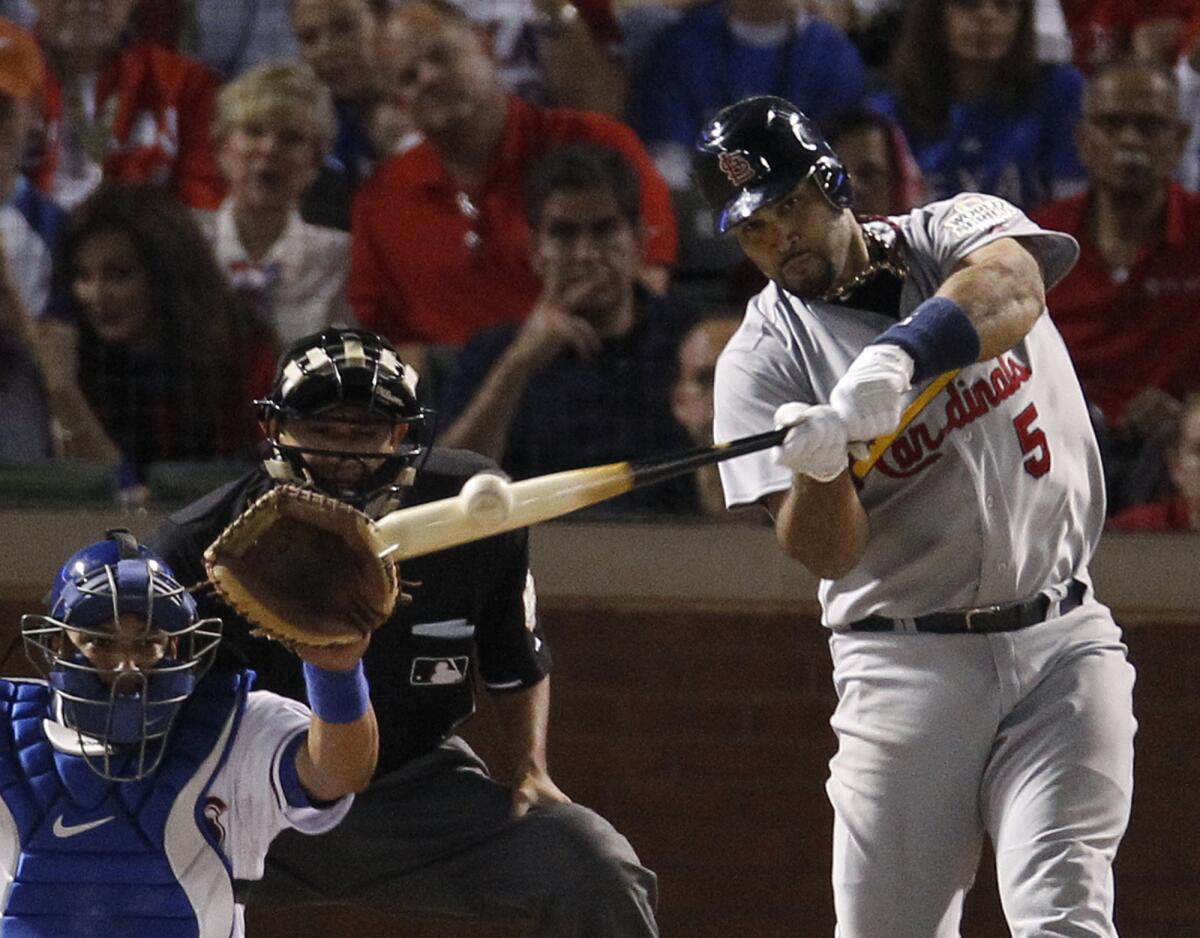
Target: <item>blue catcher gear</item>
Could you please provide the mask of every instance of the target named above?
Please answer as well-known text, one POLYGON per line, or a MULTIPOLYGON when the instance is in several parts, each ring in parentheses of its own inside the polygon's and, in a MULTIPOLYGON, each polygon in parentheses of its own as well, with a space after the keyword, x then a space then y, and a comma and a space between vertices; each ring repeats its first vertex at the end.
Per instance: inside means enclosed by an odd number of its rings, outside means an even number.
POLYGON ((432 435, 431 413, 419 405, 416 394, 417 375, 383 336, 361 330, 333 327, 299 339, 282 355, 269 397, 256 402, 259 417, 266 430, 271 453, 263 465, 275 480, 313 487, 376 517, 398 505, 428 449, 422 439, 432 435), (408 425, 407 433, 395 452, 357 452, 282 443, 278 432, 288 421, 309 418, 332 419, 336 411, 336 421, 352 424, 408 425), (314 471, 310 457, 360 466, 353 482, 337 482, 335 473, 314 471))
POLYGON ((724 233, 748 218, 755 210, 779 200, 812 176, 833 208, 844 209, 851 204, 850 180, 843 163, 825 140, 817 126, 791 103, 779 97, 765 95, 746 98, 719 111, 700 133, 693 162, 693 176, 699 189, 715 215, 717 233, 724 233))
POLYGON ((199 618, 195 602, 164 562, 135 540, 126 530, 109 531, 107 539, 79 550, 64 564, 47 599, 48 615, 24 615, 21 626, 28 656, 54 690, 53 718, 78 733, 81 753, 94 772, 107 779, 121 781, 139 780, 154 772, 162 758, 167 735, 179 710, 212 662, 220 636, 220 620, 199 618))

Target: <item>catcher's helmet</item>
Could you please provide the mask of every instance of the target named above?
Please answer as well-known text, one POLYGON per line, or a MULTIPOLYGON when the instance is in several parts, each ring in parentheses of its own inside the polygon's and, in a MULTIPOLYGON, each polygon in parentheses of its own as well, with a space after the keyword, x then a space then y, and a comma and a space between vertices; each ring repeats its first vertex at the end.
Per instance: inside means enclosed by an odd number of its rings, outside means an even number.
POLYGON ((756 210, 783 197, 812 176, 831 205, 838 209, 850 206, 851 192, 849 177, 842 162, 826 142, 815 124, 793 105, 779 97, 765 95, 747 98, 721 110, 701 132, 693 162, 693 176, 699 189, 716 216, 716 230, 721 234, 748 218, 756 210))
POLYGON ((75 732, 80 752, 90 768, 100 776, 115 781, 137 780, 151 774, 162 760, 166 737, 180 709, 212 662, 222 633, 220 619, 200 619, 194 601, 163 561, 121 528, 108 532, 106 539, 79 550, 64 564, 46 600, 48 615, 23 615, 21 629, 28 656, 53 689, 53 719, 75 732), (145 664, 132 660, 141 642, 155 651, 153 663, 145 664), (129 629, 129 614, 144 621, 140 630, 129 629), (125 650, 114 657, 105 653, 112 644, 125 650))
POLYGON ((430 414, 417 402, 417 371, 400 359, 394 347, 383 337, 367 331, 335 327, 298 339, 281 357, 270 396, 256 402, 260 419, 267 428, 271 454, 264 464, 274 479, 320 488, 363 509, 376 502, 381 494, 411 483, 420 459, 428 450, 423 443, 430 414), (408 423, 409 433, 394 452, 367 453, 305 447, 279 442, 277 418, 318 418, 336 410, 346 422, 408 423), (322 485, 305 458, 311 454, 379 465, 364 474, 353 492, 335 491, 322 485), (347 408, 354 412, 353 418, 344 415, 347 408))

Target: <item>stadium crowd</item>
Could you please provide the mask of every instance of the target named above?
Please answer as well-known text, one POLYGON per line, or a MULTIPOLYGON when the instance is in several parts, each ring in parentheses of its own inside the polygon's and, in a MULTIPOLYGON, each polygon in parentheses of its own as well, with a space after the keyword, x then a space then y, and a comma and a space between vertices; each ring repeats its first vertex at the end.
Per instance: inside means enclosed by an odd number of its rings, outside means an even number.
MULTIPOLYGON (((267 392, 277 355, 289 343, 330 323, 358 324, 388 337, 422 376, 422 401, 441 412, 441 439, 490 455, 516 478, 710 442, 712 365, 758 278, 717 235, 690 186, 690 152, 697 130, 719 107, 752 93, 783 95, 818 120, 849 168, 859 213, 884 216, 966 190, 998 195, 1081 242, 1081 261, 1047 299, 1086 391, 1105 460, 1110 512, 1119 528, 1200 529, 1196 395, 1200 392, 1200 265, 1200 0, 715 0, 628 5, 610 0, 102 0, 0 0, 0 466, 76 459, 106 465, 119 499, 139 506, 156 498, 148 474, 158 462, 252 461, 260 437, 245 401, 267 392)), ((625 506, 639 513, 724 516, 711 473, 625 506)))

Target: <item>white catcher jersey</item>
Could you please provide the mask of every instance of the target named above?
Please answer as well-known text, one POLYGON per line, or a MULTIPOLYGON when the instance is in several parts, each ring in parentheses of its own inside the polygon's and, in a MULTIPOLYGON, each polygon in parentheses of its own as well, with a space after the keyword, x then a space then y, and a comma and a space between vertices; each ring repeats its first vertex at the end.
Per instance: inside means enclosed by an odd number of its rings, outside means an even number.
MULTIPOLYGON (((234 879, 255 880, 263 877, 265 856, 272 840, 281 831, 291 826, 307 834, 320 834, 335 827, 347 814, 354 799, 351 794, 321 807, 296 808, 286 802, 280 782, 280 759, 289 741, 309 727, 310 710, 302 704, 266 691, 250 692, 227 759, 214 776, 202 810, 206 822, 218 834, 220 851, 228 858, 234 879)), ((51 744, 66 751, 77 751, 78 739, 74 731, 54 732, 55 723, 46 725, 51 744)), ((189 812, 178 827, 169 824, 167 834, 168 848, 173 837, 200 838, 189 812)), ((6 810, 0 810, 0 843, 17 844, 14 821, 6 810)), ((239 904, 234 911, 234 926, 229 938, 241 938, 244 934, 243 910, 239 904)), ((12 857, 0 856, 0 875, 11 876, 12 857)))
MULTIPOLYGON (((859 494, 871 522, 864 557, 848 575, 819 585, 825 624, 835 628, 872 614, 897 618, 1028 599, 1042 592, 1059 599, 1072 577, 1087 582, 1087 565, 1101 533, 1105 510, 1101 463, 1085 402, 1064 343, 1045 310, 1023 342, 998 357, 963 369, 957 379, 925 408, 866 477, 859 494)), ((772 429, 774 409, 786 402, 827 403, 833 386, 859 352, 895 321, 883 315, 796 298, 773 282, 749 302, 744 320, 718 361, 715 380, 715 440, 727 440, 772 429)), ((1079 247, 1069 235, 1041 229, 1010 203, 990 195, 964 194, 891 219, 903 236, 907 274, 899 304, 902 317, 933 294, 962 258, 992 241, 1015 237, 1040 259, 1048 289, 1071 269, 1079 247)), ((746 505, 791 486, 791 472, 768 450, 719 464, 728 506, 746 505)))

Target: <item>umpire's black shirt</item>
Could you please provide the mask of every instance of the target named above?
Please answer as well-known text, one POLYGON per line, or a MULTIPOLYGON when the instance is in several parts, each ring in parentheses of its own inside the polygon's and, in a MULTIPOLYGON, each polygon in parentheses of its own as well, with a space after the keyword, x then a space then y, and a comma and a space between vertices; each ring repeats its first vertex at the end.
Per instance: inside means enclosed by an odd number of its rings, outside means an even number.
MULTIPOLYGON (((519 530, 404 562, 400 573, 413 602, 399 605, 389 621, 374 635, 364 660, 382 740, 377 775, 396 769, 405 762, 430 750, 474 712, 473 684, 476 671, 490 691, 514 691, 537 684, 549 671, 551 654, 537 623, 532 581, 529 577, 527 531, 519 530)), ((203 552, 246 507, 271 487, 272 481, 261 467, 170 516, 147 541, 186 585, 204 581, 203 552)), ((202 614, 224 620, 223 654, 258 673, 255 686, 303 701, 306 697, 300 660, 274 641, 249 635, 251 626, 208 588, 194 591, 202 614)), ((405 504, 410 505, 456 495, 468 477, 495 464, 470 452, 434 449, 422 468, 405 504)))

